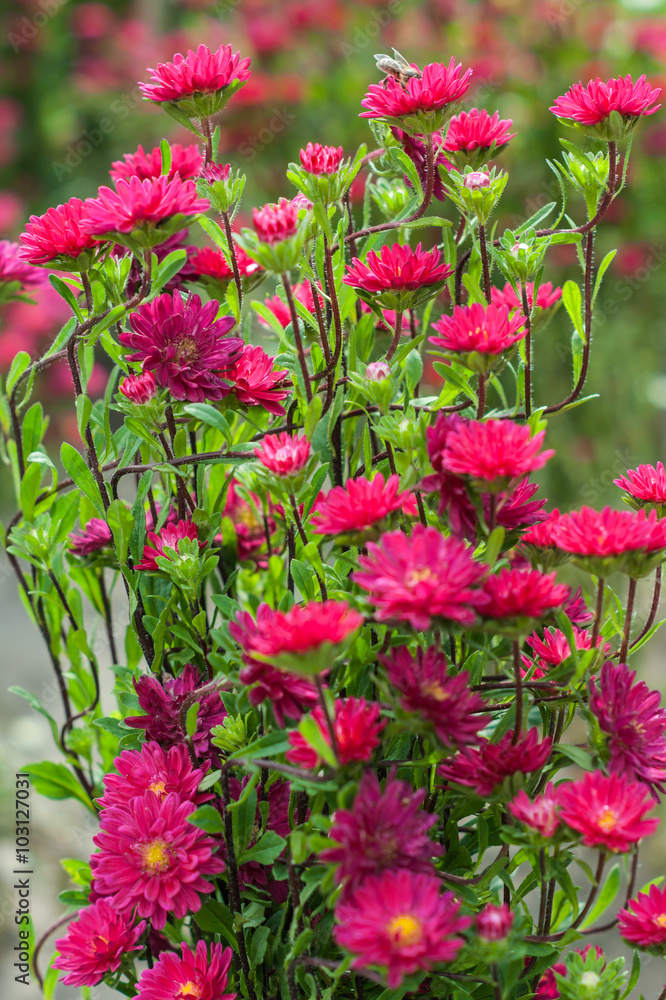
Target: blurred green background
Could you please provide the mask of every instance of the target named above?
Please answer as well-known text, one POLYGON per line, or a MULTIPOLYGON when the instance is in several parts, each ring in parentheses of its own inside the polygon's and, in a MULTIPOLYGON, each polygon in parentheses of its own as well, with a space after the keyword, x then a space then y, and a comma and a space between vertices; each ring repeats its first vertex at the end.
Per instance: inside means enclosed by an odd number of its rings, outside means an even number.
MULTIPOLYGON (((385 2, 338 0, 185 0, 119 0, 103 3, 72 0, 17 0, 2 16, 0 82, 0 235, 16 238, 27 216, 74 196, 91 196, 108 178, 109 163, 142 144, 148 150, 163 136, 186 144, 195 138, 141 99, 136 82, 147 78, 146 68, 204 41, 213 48, 226 41, 253 59, 253 77, 222 115, 220 158, 246 168, 250 176, 242 209, 292 191, 283 174, 307 140, 343 145, 347 153, 373 136, 358 115, 367 84, 378 80, 372 54, 396 47, 415 63, 455 58, 475 70, 467 102, 513 119, 517 135, 499 161, 511 174, 501 206, 500 227, 518 222, 557 194, 554 178, 543 161, 559 154, 558 136, 566 133, 547 108, 578 79, 645 73, 655 86, 666 81, 666 3, 653 0, 484 0, 392 0, 385 2)), ((666 116, 660 111, 637 129, 628 188, 599 231, 597 260, 611 247, 621 246, 598 303, 587 391, 602 397, 551 421, 548 442, 559 450, 541 479, 551 503, 566 507, 619 501, 611 480, 630 466, 663 458, 666 369, 662 316, 666 290, 666 254, 663 158, 666 154, 666 116)), ((36 353, 63 319, 61 302, 49 294, 37 310, 13 305, 0 314, 0 368, 5 369, 17 349, 36 353)), ((535 344, 535 401, 550 404, 566 396, 571 384, 568 319, 562 309, 535 344)), ((560 285, 578 272, 572 248, 554 248, 545 277, 560 285)), ((43 391, 55 396, 70 389, 54 376, 43 391)), ((580 223, 583 205, 570 201, 580 223)))

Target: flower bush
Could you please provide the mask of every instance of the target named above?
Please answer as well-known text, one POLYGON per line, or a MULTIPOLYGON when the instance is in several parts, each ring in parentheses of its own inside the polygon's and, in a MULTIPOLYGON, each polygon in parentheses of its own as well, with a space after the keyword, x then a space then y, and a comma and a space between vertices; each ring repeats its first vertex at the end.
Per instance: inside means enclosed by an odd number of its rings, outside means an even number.
POLYGON ((62 701, 61 719, 50 719, 61 760, 25 764, 38 792, 76 799, 99 823, 91 857, 67 863, 74 880, 50 972, 85 990, 104 981, 121 994, 142 998, 400 998, 404 996, 625 998, 639 981, 638 951, 630 972, 583 939, 609 923, 638 948, 666 954, 664 893, 654 884, 635 895, 639 845, 659 824, 653 813, 666 771, 665 712, 627 662, 654 633, 666 546, 661 465, 630 470, 617 481, 637 511, 545 510, 531 477, 549 461, 548 419, 584 402, 594 305, 611 256, 595 263, 595 233, 626 183, 633 127, 657 110, 658 91, 640 77, 576 84, 550 108, 571 130, 559 166, 561 197, 509 231, 498 232, 494 217, 509 177, 493 159, 512 138, 510 122, 479 108, 459 111, 473 71, 455 60, 423 66, 378 56, 385 79, 358 96, 376 143, 343 160, 343 149, 310 142, 286 173, 298 192, 252 210, 253 229, 236 225, 246 178, 218 159, 219 117, 251 77, 248 59, 203 45, 156 67, 141 92, 197 137, 198 144, 127 154, 110 168, 115 186, 32 217, 18 246, 3 244, 1 295, 23 299, 52 265, 52 283, 73 313, 43 357, 18 353, 5 382, 0 415, 18 506, 4 537, 27 611, 45 642, 62 701), (572 388, 563 400, 534 399, 531 360, 550 312, 562 302, 571 321, 572 388), (80 449, 64 442, 58 457, 43 443, 48 418, 30 395, 35 374, 61 358, 70 366, 80 449), (575 245, 583 275, 559 289, 544 280, 551 247, 575 245), (423 346, 443 347, 438 395, 422 395, 423 346), (90 615, 95 614, 112 662, 114 701, 101 695, 105 662, 90 615), (637 580, 652 575, 655 594, 646 620, 635 615, 637 580), (106 359, 105 396, 93 403, 88 393, 95 354, 106 359), (583 194, 587 215, 574 226, 566 202, 571 190, 583 194), (275 339, 274 356, 252 341, 262 322, 275 339), (349 197, 359 177, 366 193, 361 210, 349 197), (266 304, 251 294, 264 281, 266 304))

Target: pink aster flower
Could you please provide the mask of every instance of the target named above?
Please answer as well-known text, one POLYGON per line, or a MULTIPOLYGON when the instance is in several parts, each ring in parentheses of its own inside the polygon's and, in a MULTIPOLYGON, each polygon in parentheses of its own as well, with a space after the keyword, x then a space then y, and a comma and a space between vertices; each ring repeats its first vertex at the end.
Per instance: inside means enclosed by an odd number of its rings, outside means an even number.
MULTIPOLYGON (((522 308, 522 300, 516 293, 511 284, 507 282, 502 290, 493 286, 491 290, 491 300, 494 305, 507 307, 511 311, 522 308)), ((560 287, 553 288, 552 282, 546 282, 538 285, 536 307, 543 310, 548 309, 561 299, 562 291, 560 287)), ((534 304, 534 282, 526 282, 526 291, 529 309, 532 309, 534 304)))
POLYGON ((343 147, 323 146, 318 143, 309 142, 305 149, 300 149, 300 158, 303 168, 311 174, 319 175, 323 174, 328 175, 335 173, 339 170, 343 154, 343 147))
POLYGON ((301 471, 305 466, 310 456, 311 446, 309 440, 304 436, 297 435, 292 436, 287 432, 267 435, 264 439, 261 446, 255 449, 254 453, 264 467, 275 475, 282 477, 290 477, 301 471))
POLYGON ((359 969, 369 966, 377 966, 385 970, 388 989, 398 989, 405 976, 420 970, 427 970, 438 964, 453 961, 465 942, 458 934, 472 923, 471 918, 459 915, 460 906, 452 892, 441 893, 441 881, 434 876, 400 870, 384 872, 380 877, 370 877, 347 902, 339 904, 336 910, 336 924, 333 934, 337 944, 351 952, 355 957, 351 967, 359 969))
POLYGON ((352 577, 369 595, 369 599, 376 609, 375 615, 378 621, 407 621, 415 630, 429 629, 432 618, 442 618, 469 626, 477 620, 476 611, 487 603, 487 598, 477 586, 487 567, 474 561, 471 550, 457 539, 446 537, 434 527, 417 524, 408 538, 401 530, 384 534, 378 544, 371 542, 367 545, 368 555, 358 557, 360 570, 352 577))
POLYGON ((398 119, 420 113, 427 115, 444 109, 460 100, 468 89, 472 71, 468 69, 461 75, 461 64, 456 64, 453 57, 447 67, 444 63, 434 63, 424 66, 421 76, 411 77, 404 86, 392 77, 387 78, 385 85, 369 85, 367 93, 361 103, 366 110, 359 116, 373 119, 382 118, 398 119))
POLYGON ((290 389, 282 389, 278 387, 289 374, 287 369, 274 370, 274 358, 267 355, 261 347, 247 344, 243 349, 240 355, 225 376, 230 384, 230 393, 236 396, 237 400, 246 406, 260 406, 273 415, 280 416, 284 414, 284 408, 279 404, 290 395, 290 389))
POLYGON ((53 964, 54 968, 68 973, 61 979, 65 985, 76 987, 91 987, 99 984, 107 973, 113 973, 118 970, 125 956, 131 952, 141 950, 138 941, 146 926, 145 920, 136 924, 117 913, 115 909, 107 900, 101 899, 86 908, 80 910, 76 919, 70 923, 65 937, 56 941, 55 946, 59 953, 53 964))
POLYGON ((556 544, 553 532, 561 516, 559 510, 555 507, 540 524, 531 526, 521 537, 521 545, 528 545, 537 548, 555 548, 556 544))
POLYGON ((485 109, 472 108, 469 112, 462 112, 451 119, 447 132, 443 148, 446 152, 473 151, 479 149, 487 151, 495 150, 506 145, 517 134, 510 132, 512 120, 501 120, 497 111, 491 117, 485 109))
POLYGON ((264 663, 244 657, 245 666, 241 669, 239 676, 240 681, 249 688, 248 697, 251 704, 257 706, 265 701, 269 702, 277 723, 280 727, 285 728, 285 718, 298 720, 318 702, 318 692, 314 684, 306 678, 283 670, 278 670, 264 663))
POLYGON ((232 54, 231 45, 221 46, 214 53, 202 43, 196 51, 188 50, 186 57, 179 53, 174 56, 173 62, 158 64, 156 68, 147 70, 152 74, 150 83, 138 83, 144 97, 154 102, 175 102, 197 95, 213 94, 228 87, 233 81, 244 82, 250 77, 250 58, 240 59, 240 53, 232 54))
MULTIPOLYGON (((228 282, 234 278, 234 274, 223 253, 219 250, 207 247, 195 250, 190 261, 196 275, 210 277, 222 282, 228 282)), ((263 270, 261 265, 248 256, 246 252, 239 246, 235 245, 234 250, 239 271, 241 278, 248 278, 255 275, 263 270)))
POLYGON ((578 587, 563 609, 570 621, 575 625, 581 625, 588 624, 593 621, 594 615, 589 609, 584 598, 581 587, 578 587))
MULTIPOLYGON (((199 197, 193 180, 184 180, 177 174, 170 179, 166 176, 150 177, 143 180, 134 175, 128 180, 118 179, 115 191, 105 186, 99 188, 97 198, 88 200, 85 205, 85 216, 82 222, 82 229, 91 236, 124 235, 145 227, 157 227, 177 217, 181 228, 189 223, 193 217, 209 208, 209 202, 199 197)), ((170 236, 171 232, 166 231, 163 236, 170 236)))
POLYGON ((525 475, 544 466, 548 459, 554 454, 554 450, 540 451, 545 435, 545 430, 532 436, 529 425, 520 425, 507 420, 491 420, 484 421, 468 420, 459 424, 447 437, 442 459, 443 465, 449 472, 470 477, 482 483, 484 488, 491 488, 525 475))
POLYGON ((662 708, 660 692, 651 690, 644 681, 636 681, 636 673, 623 664, 615 664, 608 660, 602 667, 598 679, 592 678, 589 684, 589 704, 603 732, 608 734, 609 770, 652 785, 663 793, 666 780, 666 709, 662 708))
POLYGON ((172 1000, 189 997, 199 1000, 235 1000, 238 994, 224 992, 227 986, 229 969, 232 958, 232 949, 219 943, 211 943, 209 958, 208 943, 200 939, 194 953, 185 943, 181 943, 181 957, 170 951, 163 951, 154 966, 143 971, 137 986, 136 1000, 172 1000))
POLYGON ((628 470, 626 476, 621 476, 613 481, 615 485, 623 489, 633 498, 644 503, 666 504, 666 471, 662 462, 658 462, 656 467, 649 465, 639 465, 636 470, 628 470))
POLYGON ((271 536, 276 532, 276 525, 269 508, 265 524, 262 514, 262 503, 258 495, 245 489, 239 490, 239 482, 233 478, 229 481, 223 514, 230 519, 235 530, 238 558, 241 561, 257 557, 258 551, 266 545, 266 535, 271 536))
POLYGON ((400 694, 400 704, 405 711, 414 713, 432 725, 438 738, 447 746, 474 744, 478 742, 478 734, 490 721, 491 716, 482 714, 487 707, 486 701, 469 689, 470 674, 464 670, 455 675, 448 675, 446 656, 434 647, 418 648, 414 658, 406 645, 392 649, 389 655, 379 657, 387 670, 389 682, 400 694))
POLYGON ((196 525, 191 522, 181 520, 174 524, 165 524, 159 533, 151 531, 147 533, 149 541, 145 544, 141 561, 135 565, 136 570, 148 572, 162 572, 156 561, 158 557, 170 558, 165 551, 165 547, 177 550, 179 541, 185 538, 196 540, 198 536, 196 525))
POLYGON ((487 904, 481 912, 476 916, 476 930, 478 935, 482 940, 491 941, 500 941, 505 939, 510 933, 514 920, 514 914, 505 903, 499 906, 487 904))
POLYGON ((82 532, 73 532, 70 536, 71 545, 70 550, 71 554, 77 556, 87 556, 111 545, 113 541, 112 533, 106 522, 100 518, 92 518, 85 526, 82 532))
POLYGON ((541 769, 549 758, 553 740, 549 737, 540 741, 538 730, 534 726, 527 734, 521 735, 516 743, 512 744, 513 732, 509 731, 495 744, 483 739, 478 747, 466 747, 438 767, 438 773, 448 781, 460 785, 471 787, 480 797, 487 797, 502 784, 505 779, 517 774, 525 775, 541 769))
POLYGON ((102 831, 92 839, 99 851, 94 857, 94 887, 99 896, 107 897, 116 911, 124 915, 136 910, 140 916, 149 919, 158 931, 165 925, 169 915, 180 919, 199 910, 202 904, 200 895, 214 891, 214 884, 203 876, 218 874, 224 870, 224 861, 214 854, 218 843, 186 819, 194 810, 193 802, 183 801, 172 792, 162 799, 150 791, 132 800, 131 809, 115 806, 103 811, 100 820, 102 831))
MULTIPOLYGON (((525 640, 537 658, 533 678, 540 679, 547 676, 549 668, 558 666, 571 656, 571 648, 567 636, 557 628, 544 628, 542 637, 535 633, 525 640)), ((575 649, 583 651, 591 649, 592 636, 588 631, 584 631, 574 626, 575 649)), ((596 643, 597 647, 604 645, 604 652, 609 653, 611 648, 610 643, 603 644, 603 638, 599 636, 596 643)), ((528 669, 533 665, 528 658, 523 657, 523 661, 528 669)))
POLYGON ((549 781, 543 793, 530 800, 525 791, 521 789, 507 807, 515 819, 544 838, 551 838, 560 826, 560 821, 558 808, 559 802, 557 791, 553 783, 549 781))
POLYGON ((130 375, 123 379, 119 387, 119 391, 132 402, 138 405, 143 405, 148 402, 154 397, 156 387, 154 377, 152 371, 146 371, 139 375, 130 375))
MULTIPOLYGON (((386 719, 380 719, 380 706, 375 703, 367 704, 364 699, 336 699, 333 726, 336 737, 338 763, 342 766, 353 762, 370 760, 373 752, 380 743, 378 735, 386 724, 386 719)), ((316 750, 300 732, 292 731, 289 735, 290 750, 286 753, 287 760, 309 770, 315 770, 323 764, 316 750)), ((325 742, 331 747, 331 735, 322 707, 317 705, 311 713, 325 742)))
POLYGON ((661 105, 654 104, 661 92, 660 88, 651 88, 643 74, 633 83, 631 75, 616 78, 603 83, 599 77, 584 86, 580 82, 573 85, 565 95, 557 98, 550 110, 559 117, 572 120, 581 124, 589 126, 597 125, 607 119, 612 112, 616 111, 627 119, 655 113, 661 105))
POLYGON ((166 293, 141 306, 128 318, 132 330, 119 335, 120 342, 135 352, 128 356, 130 361, 141 362, 143 370, 152 371, 158 384, 168 389, 175 399, 193 402, 216 401, 229 394, 229 387, 223 379, 226 372, 231 368, 244 344, 240 338, 226 336, 236 323, 232 315, 216 319, 219 303, 213 299, 203 305, 199 296, 191 295, 186 298, 178 291, 171 295, 166 293))
POLYGON ((98 243, 89 233, 84 224, 88 219, 88 201, 84 204, 79 198, 73 198, 64 204, 50 209, 42 216, 32 215, 25 231, 19 238, 22 245, 18 255, 20 259, 34 265, 46 266, 56 262, 61 263, 65 260, 72 264, 82 253, 93 249, 98 243))
POLYGON ((598 560, 614 559, 614 568, 627 571, 631 575, 640 576, 654 564, 654 559, 650 560, 649 555, 660 557, 666 545, 666 520, 659 520, 654 508, 647 515, 644 509, 636 511, 616 511, 606 506, 601 512, 585 506, 578 511, 562 515, 553 529, 553 541, 561 549, 589 563, 593 572, 598 560))
POLYGON ((445 263, 440 263, 440 251, 436 248, 430 251, 422 251, 420 242, 414 250, 408 246, 395 243, 390 247, 384 244, 379 255, 374 251, 369 251, 365 264, 357 257, 347 266, 347 273, 343 280, 348 285, 358 290, 373 295, 392 290, 405 291, 413 291, 443 282, 452 273, 452 269, 445 263))
POLYGON ((654 832, 659 824, 658 818, 645 819, 645 814, 654 807, 654 801, 642 782, 635 781, 621 774, 604 775, 601 771, 585 772, 582 779, 559 786, 558 791, 561 818, 569 827, 582 834, 582 843, 589 847, 598 847, 616 853, 626 853, 639 841, 654 832))
POLYGON ((482 611, 484 617, 497 619, 531 617, 539 618, 560 608, 571 594, 569 586, 555 583, 556 573, 543 574, 536 570, 505 569, 490 576, 484 584, 484 590, 490 599, 488 605, 482 611))
POLYGON ((426 789, 414 791, 408 783, 397 779, 393 770, 382 788, 374 771, 366 770, 361 779, 352 809, 335 811, 329 837, 336 844, 320 853, 321 861, 336 865, 335 879, 344 884, 343 895, 346 899, 370 876, 378 875, 387 870, 404 869, 414 872, 431 873, 433 869, 433 859, 443 853, 443 847, 430 839, 429 831, 436 822, 436 816, 422 808, 426 789))
MULTIPOLYGON (((154 148, 147 154, 140 144, 134 154, 123 154, 123 160, 119 160, 112 163, 110 171, 111 178, 115 181, 122 179, 128 180, 135 175, 141 180, 162 176, 162 155, 160 146, 154 148)), ((171 155, 171 164, 166 177, 171 180, 176 174, 183 180, 198 177, 203 161, 203 157, 197 145, 193 144, 184 147, 176 142, 170 145, 171 155)))
MULTIPOLYGON (((291 313, 288 305, 278 294, 265 299, 264 304, 267 308, 278 320, 284 329, 292 323, 291 313)), ((315 305, 310 283, 306 281, 294 284, 292 288, 292 296, 315 316, 315 305)), ((259 315, 259 322, 267 328, 271 329, 269 322, 259 315)), ((318 295, 320 304, 323 308, 323 299, 318 295)))
POLYGON ((180 722, 180 714, 183 703, 187 700, 189 705, 199 702, 196 726, 192 739, 197 756, 203 757, 211 750, 211 730, 218 725, 222 725, 227 713, 218 691, 210 691, 200 694, 199 689, 204 686, 199 677, 199 671, 194 664, 186 664, 179 676, 175 677, 164 674, 161 683, 155 675, 138 677, 133 680, 140 707, 147 714, 125 719, 126 724, 133 728, 144 729, 146 741, 154 741, 164 748, 185 745, 186 737, 180 722))
POLYGON ((637 897, 630 900, 627 907, 621 910, 618 915, 618 928, 621 936, 635 947, 643 949, 654 949, 661 952, 666 941, 666 887, 662 888, 652 884, 647 892, 639 892, 637 897))
POLYGON ((210 185, 219 182, 226 182, 229 178, 231 167, 230 163, 225 164, 212 162, 207 164, 205 162, 201 167, 199 176, 210 185))
POLYGON ((266 204, 260 209, 253 208, 253 226, 258 237, 263 243, 272 244, 281 242, 297 234, 298 228, 298 207, 294 202, 284 198, 280 198, 279 202, 266 204))
POLYGON ((362 532, 373 526, 393 512, 403 508, 412 495, 407 492, 399 492, 399 477, 393 474, 385 481, 382 473, 376 473, 371 481, 363 477, 349 479, 344 487, 335 487, 322 498, 316 502, 312 518, 316 533, 334 535, 338 534, 362 532))
POLYGON ((497 358, 525 337, 526 333, 521 314, 510 319, 508 309, 502 306, 490 305, 484 306, 478 303, 463 307, 455 306, 452 317, 444 316, 431 326, 439 335, 429 337, 429 341, 447 351, 466 354, 475 352, 497 358))
MULTIPOLYGON (((534 500, 530 499, 539 489, 538 484, 530 483, 526 478, 508 493, 501 492, 496 495, 496 524, 503 527, 508 531, 539 523, 546 520, 549 515, 542 510, 548 499, 534 500)), ((491 497, 487 494, 483 494, 482 500, 486 524, 489 520, 491 509, 491 497)))
POLYGON ((103 808, 118 806, 129 807, 131 800, 150 791, 162 800, 170 793, 176 794, 183 800, 194 802, 203 801, 197 794, 197 788, 204 776, 204 770, 193 767, 185 745, 176 745, 165 751, 157 742, 146 742, 139 751, 124 750, 113 762, 119 774, 106 774, 104 778, 105 794, 96 801, 103 808))
POLYGON ((47 276, 37 267, 21 258, 21 248, 19 244, 6 240, 0 240, 0 285, 18 282, 19 286, 17 294, 37 288, 45 287, 48 282, 47 276))

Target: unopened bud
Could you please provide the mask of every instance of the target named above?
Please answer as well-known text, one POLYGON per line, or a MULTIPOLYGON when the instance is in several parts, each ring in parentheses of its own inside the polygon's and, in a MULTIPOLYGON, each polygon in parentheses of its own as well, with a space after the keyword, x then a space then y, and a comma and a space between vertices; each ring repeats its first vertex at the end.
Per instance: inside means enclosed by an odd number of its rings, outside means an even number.
POLYGON ((200 177, 210 184, 220 181, 224 182, 228 180, 230 172, 230 164, 209 163, 203 166, 200 171, 200 177))
POLYGON ((155 394, 155 380, 152 372, 148 371, 138 375, 130 375, 124 379, 120 386, 120 392, 128 398, 133 403, 142 405, 150 401, 155 394))
POLYGON ((389 377, 391 373, 390 367, 387 362, 380 361, 370 363, 367 367, 365 375, 368 380, 379 382, 389 377))
POLYGON ((474 190, 487 187, 490 185, 490 178, 488 174, 483 171, 472 171, 464 176, 463 182, 465 187, 471 190, 474 190))
POLYGON ((479 937, 488 941, 497 941, 505 939, 510 932, 514 919, 514 915, 506 905, 496 906, 489 904, 478 915, 476 921, 476 927, 479 937))
POLYGON ((517 258, 524 252, 530 249, 529 245, 525 243, 520 243, 516 242, 513 247, 511 251, 512 255, 517 258))
POLYGON ((601 977, 594 971, 587 971, 582 974, 580 980, 581 986, 587 987, 593 989, 597 987, 601 981, 601 977))

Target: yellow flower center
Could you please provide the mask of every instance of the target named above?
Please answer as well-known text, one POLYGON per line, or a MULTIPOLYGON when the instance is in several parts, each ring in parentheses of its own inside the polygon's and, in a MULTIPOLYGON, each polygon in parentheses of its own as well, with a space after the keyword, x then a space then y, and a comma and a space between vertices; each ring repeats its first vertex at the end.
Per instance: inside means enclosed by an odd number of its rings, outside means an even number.
POLYGON ((433 574, 431 569, 427 567, 424 567, 420 569, 415 569, 407 573, 405 578, 406 586, 410 588, 416 587, 420 583, 425 581, 431 578, 433 574))
POLYGON ((171 867, 172 860, 170 852, 166 843, 159 838, 140 845, 139 846, 139 852, 142 857, 142 865, 144 872, 154 874, 162 873, 171 867))
POLYGON ((666 927, 666 913, 663 913, 653 918, 654 922, 661 927, 666 927))
POLYGON ((156 794, 162 799, 164 798, 166 793, 165 786, 165 780, 155 779, 149 784, 148 789, 152 791, 156 794))
POLYGON ((419 942, 422 935, 422 927, 420 921, 414 917, 408 914, 404 914, 393 919, 388 925, 388 931, 395 943, 406 946, 410 946, 419 942))
POLYGON ((605 832, 610 832, 617 826, 617 815, 609 806, 604 806, 597 816, 597 824, 600 829, 605 832))
POLYGON ((450 693, 445 690, 439 682, 433 681, 423 686, 423 692, 441 703, 450 697, 450 693))
POLYGON ((190 980, 181 986, 177 999, 178 1000, 183 1000, 187 997, 193 997, 197 999, 201 997, 201 988, 192 981, 190 980))

